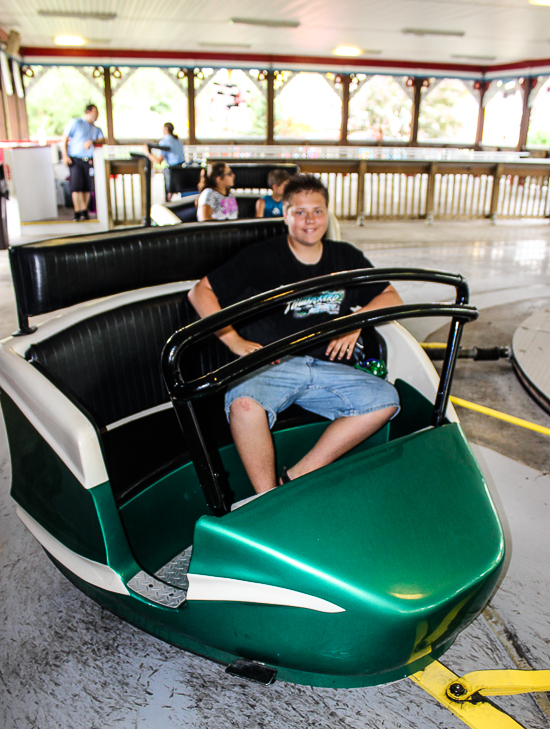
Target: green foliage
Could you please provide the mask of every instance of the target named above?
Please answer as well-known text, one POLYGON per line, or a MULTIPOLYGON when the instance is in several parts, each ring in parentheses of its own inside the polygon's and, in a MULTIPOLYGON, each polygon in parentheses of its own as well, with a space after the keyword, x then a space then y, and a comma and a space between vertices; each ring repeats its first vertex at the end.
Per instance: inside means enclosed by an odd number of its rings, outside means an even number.
POLYGON ((376 75, 366 83, 357 93, 350 103, 350 114, 348 128, 348 134, 350 138, 365 138, 379 140, 407 140, 410 135, 411 114, 412 102, 401 87, 392 77, 376 75))
POLYGON ((228 139, 265 138, 266 130, 266 98, 247 73, 241 70, 220 69, 211 75, 208 82, 201 87, 195 97, 196 123, 197 135, 198 139, 228 139), (225 85, 237 86, 239 105, 228 105, 229 95, 223 93, 225 85))
POLYGON ((163 126, 167 121, 174 124, 176 134, 183 139, 187 136, 187 99, 184 89, 159 68, 140 68, 134 71, 124 68, 119 88, 115 88, 113 94, 113 115, 114 131, 116 139, 157 139, 161 137, 163 126), (129 77, 124 77, 131 73, 129 77))
POLYGON ((157 114, 165 114, 172 111, 170 105, 163 101, 158 101, 151 103, 149 110, 157 114))
POLYGON ((286 85, 277 93, 275 101, 275 137, 281 139, 338 139, 340 132, 342 102, 340 97, 331 84, 327 82, 325 74, 304 71, 292 75, 286 85))
POLYGON ((462 82, 456 79, 445 79, 428 95, 422 99, 419 120, 419 139, 424 140, 457 141, 475 141, 472 139, 466 139, 465 124, 467 115, 473 113, 477 118, 477 104, 462 82))
POLYGON ((527 143, 528 146, 539 147, 550 147, 550 130, 543 130, 539 129, 533 132, 532 133, 530 129, 528 136, 527 143))
POLYGON ((252 98, 248 105, 251 111, 251 136, 265 137, 266 133, 267 119, 267 101, 265 97, 257 92, 252 98))
POLYGON ((93 103, 97 106, 100 114, 97 124, 106 135, 105 104, 104 95, 75 68, 71 67, 52 67, 26 92, 26 100, 29 123, 29 133, 32 138, 36 138, 39 132, 44 133, 49 137, 62 135, 65 126, 71 119, 84 116, 85 108, 88 104, 93 103))

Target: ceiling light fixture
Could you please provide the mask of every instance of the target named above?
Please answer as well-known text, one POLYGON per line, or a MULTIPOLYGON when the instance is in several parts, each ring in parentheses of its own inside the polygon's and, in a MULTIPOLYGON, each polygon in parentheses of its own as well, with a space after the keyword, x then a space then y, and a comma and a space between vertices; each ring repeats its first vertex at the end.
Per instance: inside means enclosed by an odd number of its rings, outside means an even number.
POLYGON ((356 57, 362 55, 364 51, 356 47, 350 46, 339 46, 332 51, 333 54, 337 56, 348 57, 356 57))
POLYGON ((291 20, 275 20, 251 18, 245 18, 235 17, 230 19, 231 24, 241 24, 274 28, 295 28, 299 27, 300 23, 299 21, 291 20))
POLYGON ((80 19, 103 20, 113 20, 117 17, 117 13, 80 12, 75 12, 56 10, 38 10, 37 14, 44 17, 52 17, 75 18, 80 19))
POLYGON ((451 54, 451 58, 458 59, 477 60, 488 61, 492 61, 497 60, 495 56, 476 55, 462 54, 451 54))
POLYGON ((228 48, 239 49, 237 48, 247 49, 251 47, 251 44, 229 43, 204 42, 199 42, 201 43, 197 44, 201 47, 222 48, 228 48))
POLYGON ((550 6, 550 0, 529 0, 529 3, 534 5, 543 6, 550 6))
POLYGON ((55 38, 54 41, 56 45, 65 46, 82 46, 87 42, 82 38, 77 36, 61 35, 55 38))
POLYGON ((466 33, 463 31, 441 30, 432 29, 412 28, 406 28, 401 31, 404 34, 410 34, 418 36, 422 36, 431 35, 435 36, 456 37, 463 37, 466 33))

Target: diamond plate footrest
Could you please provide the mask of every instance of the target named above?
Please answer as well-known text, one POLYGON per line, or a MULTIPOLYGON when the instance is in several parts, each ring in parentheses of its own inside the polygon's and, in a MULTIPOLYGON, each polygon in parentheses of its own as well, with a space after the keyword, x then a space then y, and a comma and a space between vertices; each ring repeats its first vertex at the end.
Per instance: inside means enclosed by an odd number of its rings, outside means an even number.
POLYGON ((144 598, 159 605, 175 609, 185 602, 186 598, 186 591, 164 583, 144 571, 140 571, 127 583, 127 587, 144 598))
POLYGON ((193 548, 192 545, 179 554, 161 568, 155 573, 155 577, 163 582, 181 589, 187 591, 188 587, 188 581, 187 576, 193 548))

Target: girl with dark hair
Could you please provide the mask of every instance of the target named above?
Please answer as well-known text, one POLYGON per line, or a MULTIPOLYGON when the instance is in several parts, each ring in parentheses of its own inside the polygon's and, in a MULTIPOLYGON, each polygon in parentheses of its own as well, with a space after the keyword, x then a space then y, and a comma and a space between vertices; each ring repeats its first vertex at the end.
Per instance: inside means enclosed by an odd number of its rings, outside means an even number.
POLYGON ((215 162, 204 179, 204 186, 197 202, 198 212, 197 217, 200 222, 211 220, 232 220, 238 218, 238 211, 237 202, 231 190, 234 183, 234 174, 228 164, 224 162, 215 162))

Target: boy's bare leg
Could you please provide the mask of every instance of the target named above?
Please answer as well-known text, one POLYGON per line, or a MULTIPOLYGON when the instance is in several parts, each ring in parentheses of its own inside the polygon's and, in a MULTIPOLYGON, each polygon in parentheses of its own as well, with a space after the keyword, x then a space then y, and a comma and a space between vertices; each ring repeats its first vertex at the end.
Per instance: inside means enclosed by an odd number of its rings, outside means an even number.
MULTIPOLYGON (((256 492, 262 493, 276 487, 276 481, 274 449, 266 411, 251 398, 238 398, 230 407, 230 427, 239 454, 256 492)), ((338 419, 330 424, 312 449, 296 464, 288 470, 289 478, 294 479, 331 463, 375 433, 386 424, 396 411, 395 406, 371 413, 338 419)))
POLYGON ((331 463, 372 435, 388 422, 396 410, 395 406, 385 409, 361 415, 341 418, 333 421, 326 429, 313 448, 296 464, 288 470, 289 477, 293 479, 318 469, 331 463))
POLYGON ((254 400, 242 397, 234 401, 230 408, 230 426, 232 435, 243 464, 256 492, 262 493, 276 487, 275 461, 274 448, 266 411, 254 400))

